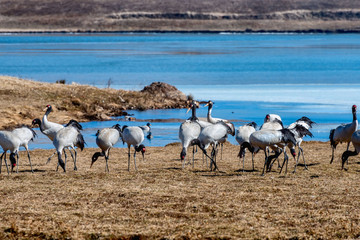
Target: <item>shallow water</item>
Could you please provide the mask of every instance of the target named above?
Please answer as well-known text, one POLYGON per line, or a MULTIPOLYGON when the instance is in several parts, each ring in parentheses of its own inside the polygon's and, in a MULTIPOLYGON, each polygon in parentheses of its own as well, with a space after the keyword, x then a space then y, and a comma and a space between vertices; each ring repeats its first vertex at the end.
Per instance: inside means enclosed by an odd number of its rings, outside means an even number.
MULTIPOLYGON (((49 82, 66 79, 67 83, 75 82, 105 87, 110 79, 111 87, 137 90, 154 81, 163 81, 174 85, 187 94, 192 94, 197 100, 215 100, 213 114, 216 117, 235 120, 256 121, 260 125, 266 113, 276 113, 282 116, 285 126, 305 115, 318 123, 312 131, 316 140, 327 141, 330 128, 351 121, 351 105, 360 103, 359 91, 360 87, 360 35, 353 34, 164 34, 13 34, 0 36, 0 74, 15 76, 49 82)), ((177 135, 179 122, 152 122, 153 136, 152 141, 146 140, 145 144, 152 146, 163 146, 170 142, 178 141, 177 135)), ((132 112, 139 120, 154 119, 185 119, 189 117, 184 110, 155 110, 157 111, 132 112)), ((85 129, 84 134, 89 147, 95 147, 95 133, 97 129, 115 124, 116 120, 108 122, 97 122, 83 123, 85 129)), ((40 134, 31 148, 52 148, 52 143, 40 134)), ((123 125, 143 125, 144 121, 134 122, 119 122, 123 125)), ((198 115, 206 117, 206 109, 199 109, 198 115)), ((235 121, 236 127, 244 123, 235 121)), ((234 138, 229 138, 231 142, 235 143, 234 138)))

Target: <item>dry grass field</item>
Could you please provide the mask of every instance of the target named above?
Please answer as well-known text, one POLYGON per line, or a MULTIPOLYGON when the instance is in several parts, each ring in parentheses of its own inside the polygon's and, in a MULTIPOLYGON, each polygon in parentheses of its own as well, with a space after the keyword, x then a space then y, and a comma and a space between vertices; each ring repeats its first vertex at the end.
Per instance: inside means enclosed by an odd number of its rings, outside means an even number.
POLYGON ((292 173, 294 161, 290 161, 288 175, 280 174, 278 168, 260 177, 264 154, 260 153, 255 157, 256 171, 251 171, 251 161, 248 155, 244 173, 237 157, 238 147, 230 144, 225 144, 223 160, 218 160, 219 171, 210 173, 199 152, 196 156, 195 166, 187 165, 183 170, 179 159, 180 145, 175 143, 165 147, 153 147, 147 149, 145 162, 138 158, 138 171, 134 170, 133 160, 131 163, 131 171, 127 172, 127 148, 114 148, 111 153, 109 163, 110 173, 105 173, 105 160, 99 159, 90 169, 91 155, 99 149, 86 149, 78 154, 78 171, 72 171, 72 160, 68 161, 67 173, 56 172, 56 157, 48 165, 44 165, 52 150, 35 150, 31 152, 35 173, 30 173, 30 167, 24 153, 20 155, 19 173, 7 175, 5 165, 0 176, 0 238, 13 239, 236 239, 240 238, 253 239, 354 239, 360 237, 360 191, 359 182, 360 164, 358 156, 349 159, 348 171, 341 171, 339 157, 345 149, 345 144, 338 146, 336 158, 331 166, 329 162, 331 153, 329 143, 305 142, 303 145, 309 166, 309 170, 304 170, 303 166, 299 166, 296 173, 292 173))

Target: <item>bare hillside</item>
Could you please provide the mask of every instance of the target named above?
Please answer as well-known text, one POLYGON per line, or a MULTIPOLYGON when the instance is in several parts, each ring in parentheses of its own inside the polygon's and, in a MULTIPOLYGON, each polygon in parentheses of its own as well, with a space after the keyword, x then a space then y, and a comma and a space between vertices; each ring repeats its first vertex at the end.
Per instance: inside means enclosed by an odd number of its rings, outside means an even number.
POLYGON ((44 0, 6 0, 0 2, 0 31, 121 31, 304 31, 355 32, 359 31, 360 11, 360 1, 310 0, 270 0, 266 1, 238 0, 229 1, 213 0, 202 1, 190 0, 182 1, 170 0, 166 1, 156 0, 145 1, 141 0, 75 0, 71 1, 67 0, 48 1, 44 0))

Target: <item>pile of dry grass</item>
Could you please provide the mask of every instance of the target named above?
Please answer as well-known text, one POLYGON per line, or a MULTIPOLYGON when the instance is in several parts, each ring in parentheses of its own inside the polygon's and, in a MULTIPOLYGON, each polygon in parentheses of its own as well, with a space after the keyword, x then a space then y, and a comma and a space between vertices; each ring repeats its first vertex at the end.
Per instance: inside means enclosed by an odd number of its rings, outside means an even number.
POLYGON ((3 172, 0 176, 0 238, 25 239, 170 239, 236 239, 240 238, 253 239, 311 239, 360 238, 360 203, 358 199, 360 192, 358 185, 360 167, 358 158, 350 158, 348 171, 341 171, 338 159, 341 151, 345 151, 345 144, 337 148, 337 158, 331 166, 329 162, 331 154, 329 143, 307 142, 303 144, 310 170, 305 170, 299 165, 296 174, 292 174, 293 161, 290 161, 290 171, 284 178, 276 168, 264 177, 260 176, 264 155, 259 153, 255 158, 256 172, 251 172, 251 157, 247 157, 244 173, 236 155, 239 148, 230 144, 225 144, 223 160, 218 160, 219 172, 209 172, 199 152, 196 156, 195 167, 188 165, 182 170, 179 155, 181 148, 179 144, 172 144, 166 147, 147 148, 146 161, 138 160, 138 172, 134 170, 133 161, 131 161, 131 172, 127 171, 127 150, 123 148, 113 148, 109 161, 110 173, 105 173, 105 162, 100 158, 90 170, 91 155, 98 149, 86 149, 79 154, 78 171, 72 171, 72 161, 68 162, 67 173, 55 172, 56 160, 45 166, 46 157, 53 151, 38 150, 32 151, 32 156, 35 173, 31 174, 25 155, 21 155, 20 173, 8 175, 3 172))

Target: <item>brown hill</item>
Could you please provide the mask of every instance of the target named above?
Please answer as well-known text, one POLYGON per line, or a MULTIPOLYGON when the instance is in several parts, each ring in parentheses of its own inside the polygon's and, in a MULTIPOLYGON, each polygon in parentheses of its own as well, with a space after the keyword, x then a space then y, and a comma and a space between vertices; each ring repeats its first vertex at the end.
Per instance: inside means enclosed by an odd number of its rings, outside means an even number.
POLYGON ((55 1, 41 0, 3 0, 0 6, 0 31, 7 31, 134 31, 315 31, 348 32, 359 31, 360 11, 360 2, 346 0, 342 1, 328 0, 237 0, 230 1, 214 0, 205 0, 201 1, 193 0, 180 1, 174 0, 163 1, 159 0, 151 0, 147 1, 139 0, 59 0, 55 1))

